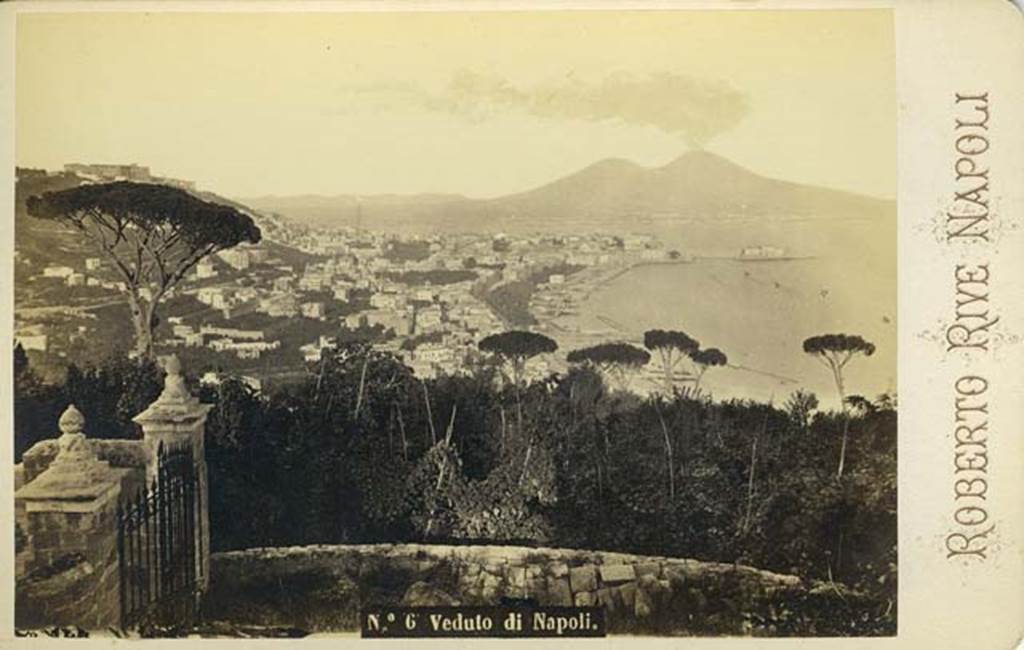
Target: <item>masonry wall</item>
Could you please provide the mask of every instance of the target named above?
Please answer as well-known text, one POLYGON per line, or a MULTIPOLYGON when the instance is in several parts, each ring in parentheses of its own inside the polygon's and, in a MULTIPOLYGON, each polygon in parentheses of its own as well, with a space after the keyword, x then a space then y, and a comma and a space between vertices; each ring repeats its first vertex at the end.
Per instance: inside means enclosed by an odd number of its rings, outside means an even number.
MULTIPOLYGON (((146 451, 141 440, 93 439, 88 439, 88 443, 99 460, 108 462, 113 468, 138 468, 144 470, 147 464, 146 451)), ((24 484, 30 483, 51 465, 58 452, 58 444, 56 439, 48 439, 39 442, 25 452, 21 466, 22 480, 24 484)))
MULTIPOLYGON (((132 420, 142 428, 142 440, 106 440, 85 438, 85 416, 70 403, 58 420, 59 437, 36 444, 24 454, 22 463, 15 471, 16 625, 20 628, 73 625, 90 629, 118 627, 122 624, 120 589, 122 579, 134 579, 139 576, 121 576, 118 553, 118 507, 123 500, 141 496, 158 472, 158 449, 162 446, 189 444, 198 470, 199 494, 206 494, 206 469, 203 451, 204 423, 209 409, 188 392, 178 359, 172 355, 165 362, 164 387, 158 399, 132 420)), ((204 549, 193 558, 200 578, 196 588, 202 591, 208 578, 209 528, 205 497, 195 503, 196 548, 204 549)))
MULTIPOLYGON (((260 549, 213 554, 211 590, 204 607, 208 618, 241 624, 289 626, 308 631, 357 630, 359 610, 364 607, 404 605, 497 605, 506 599, 530 599, 540 605, 597 605, 605 607, 611 632, 665 634, 785 634, 757 613, 791 609, 795 620, 801 609, 821 599, 846 606, 840 599, 856 604, 857 596, 848 592, 840 596, 821 585, 807 584, 798 578, 742 566, 683 559, 564 549, 487 546, 382 545, 324 546, 260 549)), ((799 629, 809 629, 804 620, 799 629)))
MULTIPOLYGON (((112 543, 116 544, 116 522, 110 513, 92 515, 67 513, 33 514, 31 522, 24 501, 15 499, 15 573, 18 583, 18 626, 24 626, 29 621, 57 620, 36 616, 48 608, 34 603, 39 599, 58 601, 60 591, 67 590, 72 601, 79 590, 97 589, 98 601, 109 606, 114 599, 109 592, 117 589, 117 576, 105 554, 112 543), (82 553, 81 532, 99 545, 89 561, 82 553), (97 567, 102 567, 101 575, 97 575, 97 567)), ((109 462, 112 468, 129 470, 119 473, 121 480, 120 495, 132 495, 145 488, 146 456, 141 440, 112 440, 92 439, 87 441, 100 461, 109 462)), ((39 442, 24 454, 23 463, 15 467, 16 490, 30 483, 48 468, 58 453, 56 438, 39 442)), ((117 569, 116 547, 112 566, 117 569)), ((57 612, 62 610, 62 605, 49 608, 57 612)))
POLYGON ((117 547, 116 500, 112 499, 91 512, 29 512, 25 514, 31 536, 28 542, 32 550, 32 561, 25 566, 30 569, 17 580, 15 611, 15 625, 20 628, 34 628, 57 624, 75 624, 90 630, 118 624, 120 614, 120 598, 117 547))

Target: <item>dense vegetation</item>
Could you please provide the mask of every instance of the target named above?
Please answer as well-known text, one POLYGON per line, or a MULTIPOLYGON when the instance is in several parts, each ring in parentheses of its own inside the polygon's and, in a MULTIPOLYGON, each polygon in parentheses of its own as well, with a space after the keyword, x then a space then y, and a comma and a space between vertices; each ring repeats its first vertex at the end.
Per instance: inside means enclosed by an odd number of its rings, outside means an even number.
POLYGON ((383 255, 387 259, 394 261, 407 262, 418 262, 429 258, 431 254, 430 243, 426 241, 418 240, 410 241, 396 240, 388 243, 383 255))
MULTIPOLYGON (((813 395, 796 392, 783 407, 744 401, 715 402, 686 391, 646 398, 610 390, 597 372, 585 366, 524 386, 499 381, 497 368, 483 363, 472 376, 417 380, 396 357, 357 341, 326 351, 301 382, 268 395, 258 395, 236 380, 202 389, 202 400, 214 404, 206 429, 214 549, 338 542, 400 541, 503 542, 600 549, 740 562, 847 586, 872 596, 875 608, 849 615, 854 635, 895 632, 896 525, 896 414, 894 398, 858 399, 847 413, 819 412, 813 395), (837 478, 835 468, 844 430, 847 438, 845 475, 837 478)), ((54 437, 58 412, 71 400, 85 413, 90 436, 132 436, 129 418, 148 404, 159 390, 160 376, 154 366, 119 362, 83 371, 72 369, 64 386, 40 384, 22 354, 17 361, 16 444, 18 456, 38 438, 54 437)))
POLYGON ((490 308, 510 327, 528 327, 536 324, 537 320, 529 310, 530 300, 537 286, 548 281, 551 276, 556 274, 571 275, 585 267, 564 263, 541 268, 533 272, 525 279, 502 282, 487 289, 481 296, 490 308))

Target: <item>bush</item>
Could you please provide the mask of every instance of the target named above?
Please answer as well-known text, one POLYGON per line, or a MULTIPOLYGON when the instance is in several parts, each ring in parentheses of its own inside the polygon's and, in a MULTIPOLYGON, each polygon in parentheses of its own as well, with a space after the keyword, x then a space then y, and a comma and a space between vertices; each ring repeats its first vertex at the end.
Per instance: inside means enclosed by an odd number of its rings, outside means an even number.
MULTIPOLYGON (((606 389, 599 374, 585 367, 519 388, 496 383, 493 368, 481 367, 476 376, 419 380, 395 357, 358 340, 327 351, 300 382, 264 396, 233 380, 203 389, 202 400, 214 404, 206 426, 213 550, 290 544, 425 541, 538 544, 736 562, 849 586, 866 597, 855 624, 867 634, 894 629, 896 579, 896 411, 890 398, 851 414, 847 474, 839 481, 833 474, 842 423, 836 413, 817 412, 813 395, 799 394, 784 409, 748 401, 715 402, 683 394, 647 399, 606 389)), ((22 449, 35 420, 71 395, 105 438, 120 430, 156 395, 159 382, 153 368, 121 362, 70 374, 64 386, 43 386, 23 368, 17 382, 16 437, 22 449)), ((792 622, 763 620, 759 624, 785 627, 792 622)), ((53 437, 54 417, 43 437, 53 437)))

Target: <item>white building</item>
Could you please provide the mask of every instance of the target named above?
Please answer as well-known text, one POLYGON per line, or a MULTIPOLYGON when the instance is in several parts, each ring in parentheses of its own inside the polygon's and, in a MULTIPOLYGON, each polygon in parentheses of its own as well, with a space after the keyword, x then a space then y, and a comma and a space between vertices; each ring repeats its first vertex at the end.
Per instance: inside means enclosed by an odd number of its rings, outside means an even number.
POLYGON ((218 257, 227 264, 236 270, 245 270, 249 268, 250 264, 250 255, 248 251, 240 249, 227 249, 219 252, 218 257))
POLYGON ((335 285, 333 289, 333 295, 335 300, 346 302, 350 299, 351 291, 350 287, 346 286, 335 285))
POLYGON ((280 341, 274 341, 270 342, 262 341, 250 341, 238 342, 225 338, 211 341, 208 346, 215 351, 234 352, 238 358, 245 359, 258 359, 264 351, 276 349, 280 347, 280 341))
POLYGON ((318 319, 323 319, 325 316, 325 312, 324 303, 320 302, 308 302, 301 304, 301 313, 303 317, 318 319))
POLYGON ((428 308, 416 311, 415 322, 415 329, 417 333, 435 330, 441 327, 442 321, 442 316, 440 308, 428 308))
POLYGON ((268 297, 261 299, 259 305, 259 309, 270 316, 275 317, 290 317, 295 316, 298 312, 298 306, 295 297, 286 293, 276 293, 268 297))
POLYGON ((213 306, 217 308, 215 303, 219 303, 223 307, 223 289, 215 287, 204 287, 199 290, 196 297, 198 301, 209 306, 213 306))
POLYGON ((46 266, 43 271, 43 276, 53 278, 66 278, 75 272, 73 268, 66 266, 46 266))
POLYGON ((399 298, 396 294, 375 293, 370 298, 370 306, 376 309, 396 309, 399 305, 399 298))
POLYGON ((47 350, 47 335, 43 334, 38 334, 36 335, 16 335, 15 338, 16 343, 21 345, 24 350, 34 350, 44 352, 47 350))
POLYGON ((212 261, 205 259, 197 263, 196 268, 196 275, 198 279, 205 279, 212 278, 217 276, 217 271, 215 266, 212 261))
POLYGON ((235 328, 227 328, 208 325, 202 325, 199 330, 201 334, 208 336, 215 336, 224 338, 237 339, 251 341, 261 341, 265 338, 262 330, 243 330, 235 328))

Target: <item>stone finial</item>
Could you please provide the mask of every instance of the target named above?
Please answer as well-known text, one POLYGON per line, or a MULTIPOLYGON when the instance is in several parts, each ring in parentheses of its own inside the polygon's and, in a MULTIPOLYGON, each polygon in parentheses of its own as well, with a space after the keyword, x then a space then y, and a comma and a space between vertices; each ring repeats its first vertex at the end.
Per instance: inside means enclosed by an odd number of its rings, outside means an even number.
POLYGON ((78 467, 84 472, 99 462, 92 448, 83 432, 86 419, 74 404, 70 404, 65 410, 59 419, 58 424, 62 435, 57 439, 59 451, 52 464, 64 467, 78 467))
POLYGON ((110 478, 110 467, 108 463, 99 459, 83 432, 86 419, 73 404, 68 406, 59 419, 58 425, 62 433, 57 440, 58 453, 46 470, 18 493, 25 498, 71 499, 75 500, 95 495, 99 491, 107 489, 110 478))
POLYGON ((59 428, 62 433, 70 435, 83 433, 85 420, 83 414, 78 410, 74 404, 69 404, 60 417, 58 423, 59 428))
POLYGON ((188 391, 184 378, 181 374, 181 363, 177 356, 173 354, 166 358, 163 365, 166 375, 164 382, 164 388, 156 403, 162 405, 181 405, 190 404, 196 401, 194 397, 188 391))
POLYGON ((163 366, 166 373, 163 390, 157 399, 144 411, 132 419, 143 428, 144 436, 149 437, 150 433, 160 431, 169 426, 173 429, 179 426, 201 419, 209 409, 209 405, 201 405, 197 397, 190 394, 181 371, 181 364, 176 355, 171 355, 163 359, 163 366))

